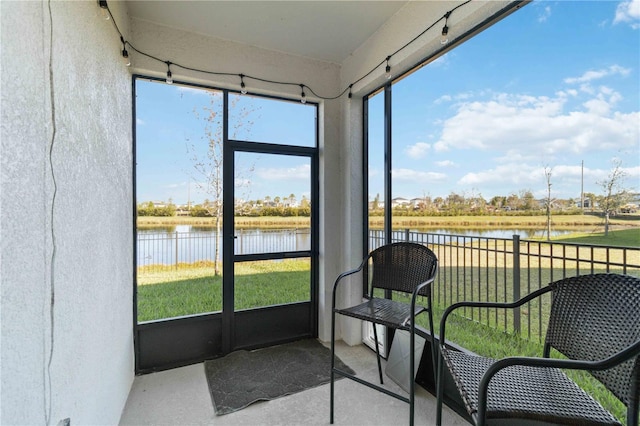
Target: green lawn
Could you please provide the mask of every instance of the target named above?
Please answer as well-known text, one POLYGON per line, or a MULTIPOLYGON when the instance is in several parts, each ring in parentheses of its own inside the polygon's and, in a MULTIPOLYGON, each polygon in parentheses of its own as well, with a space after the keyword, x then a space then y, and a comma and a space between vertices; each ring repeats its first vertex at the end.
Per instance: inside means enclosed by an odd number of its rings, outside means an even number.
MULTIPOLYGON (((138 322, 147 321, 212 312, 222 311, 222 276, 215 276, 213 266, 203 262, 198 268, 183 263, 177 267, 155 265, 138 269, 138 322)), ((310 264, 308 259, 289 259, 280 261, 260 261, 239 263, 235 265, 235 306, 238 310, 310 300, 310 264)))
POLYGON ((559 238, 555 238, 552 240, 561 242, 594 245, 604 245, 617 246, 636 247, 640 247, 640 228, 634 228, 621 230, 611 231, 606 237, 603 232, 588 234, 573 234, 559 238))

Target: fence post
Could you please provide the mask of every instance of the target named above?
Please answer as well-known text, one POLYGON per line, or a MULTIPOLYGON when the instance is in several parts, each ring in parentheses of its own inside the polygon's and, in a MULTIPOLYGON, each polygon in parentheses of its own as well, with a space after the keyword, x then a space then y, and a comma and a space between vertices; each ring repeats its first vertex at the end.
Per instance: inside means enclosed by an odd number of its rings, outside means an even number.
POLYGON ((405 232, 405 242, 409 242, 410 240, 410 229, 406 229, 405 232))
POLYGON ((175 267, 177 270, 178 266, 178 231, 175 231, 175 267))
MULTIPOLYGON (((516 301, 520 299, 520 236, 514 233, 513 238, 513 300, 516 301)), ((521 333, 521 311, 520 307, 514 308, 514 333, 521 333)))

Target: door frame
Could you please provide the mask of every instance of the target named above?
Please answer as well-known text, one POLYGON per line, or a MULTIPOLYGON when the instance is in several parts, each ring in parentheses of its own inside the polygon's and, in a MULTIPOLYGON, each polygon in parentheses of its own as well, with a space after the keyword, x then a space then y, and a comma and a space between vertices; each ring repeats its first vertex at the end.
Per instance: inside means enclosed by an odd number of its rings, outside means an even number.
POLYGON ((311 187, 311 242, 309 250, 290 252, 277 252, 236 255, 234 250, 235 232, 234 220, 223 220, 223 352, 227 353, 240 349, 252 349, 286 342, 308 337, 317 337, 318 319, 318 182, 318 148, 229 140, 225 136, 223 178, 223 217, 234 217, 234 199, 235 153, 259 153, 269 155, 283 155, 309 158, 311 165, 310 177, 311 187), (238 312, 234 311, 234 273, 235 263, 239 261, 274 260, 297 258, 308 257, 311 263, 310 278, 310 301, 257 308, 238 312), (309 321, 301 321, 306 316, 309 321))

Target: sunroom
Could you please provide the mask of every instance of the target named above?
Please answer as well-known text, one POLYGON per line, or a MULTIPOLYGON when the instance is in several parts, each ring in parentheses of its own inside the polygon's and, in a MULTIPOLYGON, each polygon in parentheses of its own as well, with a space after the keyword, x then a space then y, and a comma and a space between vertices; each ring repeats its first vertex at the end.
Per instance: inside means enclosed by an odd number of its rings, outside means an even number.
MULTIPOLYGON (((254 1, 152 1, 101 1, 4 1, 0 3, 2 40, 2 389, 0 424, 118 424, 130 396, 144 374, 164 370, 154 386, 169 387, 194 370, 179 370, 238 350, 264 347, 309 337, 328 343, 331 335, 331 293, 335 276, 357 265, 371 248, 366 220, 371 170, 364 166, 374 160, 391 175, 391 162, 370 154, 388 149, 364 143, 375 125, 386 142, 393 132, 384 115, 391 110, 391 88, 512 14, 529 5, 527 1, 254 1), (220 257, 223 271, 219 307, 142 318, 137 272, 141 265, 136 204, 154 200, 141 195, 145 185, 141 167, 160 168, 144 178, 161 183, 168 163, 155 162, 154 149, 161 149, 162 124, 156 124, 157 135, 144 135, 147 116, 168 123, 181 100, 204 96, 216 102, 216 131, 224 136, 224 183, 219 183, 222 216, 237 219, 236 202, 245 197, 244 170, 276 174, 275 164, 288 171, 274 195, 295 195, 309 201, 309 234, 301 248, 237 252, 241 236, 232 219, 221 222, 220 257), (291 258, 307 264, 302 298, 238 307, 241 276, 225 273, 261 261, 284 266, 291 258), (244 134, 248 120, 258 124, 244 134)), ((376 355, 361 344, 367 332, 358 321, 342 321, 337 330, 343 355, 357 364, 360 357, 376 355)), ((421 388, 421 419, 434 422, 433 397, 421 388)), ((393 403, 391 417, 363 421, 378 424, 407 415, 405 405, 393 403)), ((357 303, 362 297, 361 289, 356 286, 339 295, 343 303, 357 303)), ((295 423, 297 418, 270 413, 263 423, 295 423)), ((134 418, 130 406, 124 423, 146 423, 145 418, 134 418)), ((391 203, 392 193, 382 177, 383 199, 391 203)), ((239 424, 260 421, 259 410, 255 417, 234 418, 239 424)), ((294 413, 300 399, 279 407, 294 413)), ((465 423, 451 410, 446 417, 452 423, 465 423)), ((358 422, 356 410, 341 422, 358 422)), ((171 255, 178 259, 178 232, 171 255)), ((213 423, 235 422, 220 416, 213 423)), ((181 149, 189 137, 181 134, 181 149)), ((391 228, 383 238, 391 242, 391 228)))

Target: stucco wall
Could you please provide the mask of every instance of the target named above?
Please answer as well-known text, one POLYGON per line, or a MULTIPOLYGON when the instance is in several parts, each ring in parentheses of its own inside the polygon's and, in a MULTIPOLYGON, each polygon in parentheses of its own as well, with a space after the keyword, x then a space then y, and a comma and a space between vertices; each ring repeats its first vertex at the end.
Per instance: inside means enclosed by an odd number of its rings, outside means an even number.
POLYGON ((74 424, 117 424, 133 379, 132 301, 132 181, 130 76, 119 55, 119 40, 111 22, 103 19, 96 2, 75 2, 1 1, 0 6, 2 44, 1 163, 0 221, 1 261, 1 391, 0 424, 55 424, 67 417, 74 424))

